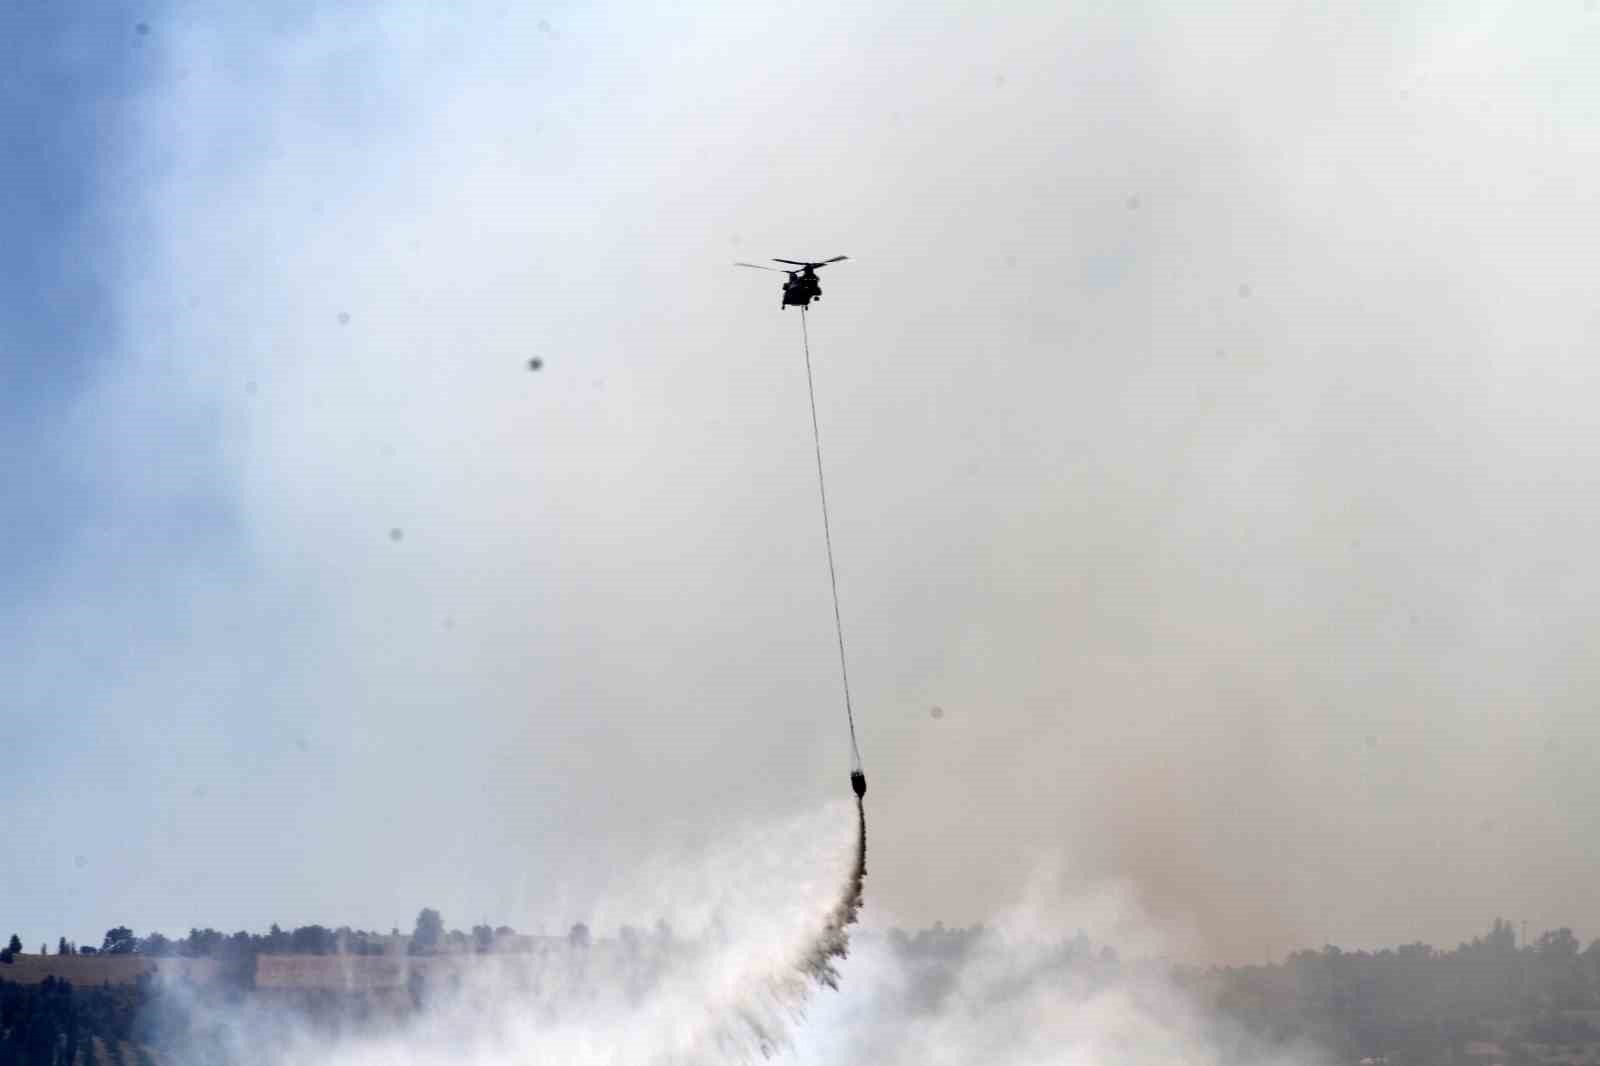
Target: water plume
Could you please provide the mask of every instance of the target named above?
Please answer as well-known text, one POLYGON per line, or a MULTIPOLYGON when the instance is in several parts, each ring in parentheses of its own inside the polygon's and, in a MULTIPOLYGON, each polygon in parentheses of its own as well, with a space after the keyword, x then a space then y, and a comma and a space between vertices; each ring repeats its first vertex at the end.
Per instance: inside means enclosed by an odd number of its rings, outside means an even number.
POLYGON ((838 989, 839 975, 834 962, 848 956, 849 941, 848 927, 856 922, 864 901, 867 837, 863 798, 856 799, 857 829, 855 858, 838 902, 828 917, 822 931, 801 963, 801 970, 809 979, 833 989, 838 989))
POLYGON ((840 803, 776 824, 752 824, 695 851, 642 856, 623 887, 593 905, 593 923, 609 928, 622 919, 660 915, 653 934, 623 924, 617 937, 534 937, 528 951, 506 954, 452 954, 367 960, 335 956, 301 960, 316 986, 261 989, 244 1000, 228 1000, 176 983, 163 989, 163 1007, 174 1024, 162 1052, 177 1066, 205 1061, 254 1066, 372 1066, 396 1063, 489 1066, 512 1062, 592 1066, 752 1063, 792 1048, 817 990, 837 987, 863 901, 866 847, 865 808, 858 798, 853 820, 840 803), (366 962, 400 968, 380 988, 366 962))
POLYGON ((791 1025, 802 1019, 812 992, 821 987, 837 990, 841 980, 837 964, 849 955, 849 927, 857 922, 863 904, 866 869, 867 833, 863 798, 856 796, 855 839, 852 860, 835 902, 792 966, 752 983, 750 992, 730 1004, 726 1018, 716 1026, 712 1043, 720 1054, 736 1061, 748 1058, 750 1049, 767 1058, 788 1045, 791 1025))

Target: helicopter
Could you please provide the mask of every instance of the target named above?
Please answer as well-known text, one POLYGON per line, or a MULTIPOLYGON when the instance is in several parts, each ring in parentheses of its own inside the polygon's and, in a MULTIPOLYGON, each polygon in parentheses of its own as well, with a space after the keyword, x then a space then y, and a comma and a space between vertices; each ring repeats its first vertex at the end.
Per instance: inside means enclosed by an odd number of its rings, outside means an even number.
POLYGON ((800 269, 791 270, 744 262, 735 262, 738 266, 786 273, 789 277, 783 285, 780 308, 792 305, 804 308, 822 296, 815 270, 823 266, 848 259, 842 255, 819 262, 808 262, 774 258, 774 262, 784 263, 800 269))

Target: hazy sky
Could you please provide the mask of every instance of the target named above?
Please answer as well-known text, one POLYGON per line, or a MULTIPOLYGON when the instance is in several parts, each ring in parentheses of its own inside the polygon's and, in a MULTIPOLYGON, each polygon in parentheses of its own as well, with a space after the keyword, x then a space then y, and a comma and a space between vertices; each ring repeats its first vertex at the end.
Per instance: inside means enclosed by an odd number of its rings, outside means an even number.
POLYGON ((848 768, 796 312, 778 310, 777 276, 731 268, 733 259, 837 256, 810 322, 842 602, 873 824, 869 922, 983 921, 1049 872, 1062 893, 1126 890, 1194 958, 1249 959, 1306 944, 1465 940, 1498 915, 1600 935, 1597 480, 1600 13, 1593 2, 1394 5, 1099 3, 865 5, 818 0, 803 4, 278 4, 267 15, 194 4, 11 6, 1 18, 1 419, 0 694, 0 934, 95 941, 103 930, 325 924, 409 928, 419 907, 531 929, 623 920, 643 862, 838 799, 848 768))

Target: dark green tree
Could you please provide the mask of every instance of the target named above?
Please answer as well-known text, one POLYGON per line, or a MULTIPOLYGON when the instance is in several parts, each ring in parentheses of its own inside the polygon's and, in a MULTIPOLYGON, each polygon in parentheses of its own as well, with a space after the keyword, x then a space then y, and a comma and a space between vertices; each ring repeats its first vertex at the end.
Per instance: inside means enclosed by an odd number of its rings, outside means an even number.
POLYGON ((413 954, 431 954, 437 950, 444 935, 444 924, 439 912, 431 908, 423 908, 417 917, 410 949, 413 954))
POLYGON ((130 954, 136 952, 139 942, 130 928, 122 926, 107 930, 100 952, 110 954, 130 954))
POLYGON ((203 929, 192 928, 187 937, 179 942, 178 949, 180 954, 191 957, 216 957, 227 938, 217 930, 209 928, 203 929))
POLYGON ((9 950, 14 954, 22 954, 22 943, 18 935, 14 933, 11 937, 8 946, 9 950))
POLYGON ((292 936, 274 922, 271 926, 261 947, 262 952, 268 954, 286 954, 292 952, 292 936))
POLYGON ((1570 929, 1565 927, 1543 933, 1534 944, 1531 968, 1532 991, 1539 997, 1545 1007, 1560 1010, 1577 1010, 1586 1006, 1589 995, 1588 981, 1581 955, 1581 944, 1570 929))
POLYGON ((578 948, 588 948, 591 943, 591 935, 589 927, 583 922, 574 923, 569 932, 569 945, 578 948))
POLYGON ((291 935, 291 949, 296 954, 329 954, 336 952, 336 937, 333 932, 319 925, 298 927, 291 935))

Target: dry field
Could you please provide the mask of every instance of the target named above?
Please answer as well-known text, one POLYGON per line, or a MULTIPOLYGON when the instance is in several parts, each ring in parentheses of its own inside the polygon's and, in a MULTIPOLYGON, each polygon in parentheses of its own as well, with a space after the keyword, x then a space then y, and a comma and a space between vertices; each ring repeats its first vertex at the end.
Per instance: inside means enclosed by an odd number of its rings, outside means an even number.
POLYGON ((405 987, 408 976, 408 964, 418 961, 402 955, 367 956, 261 955, 257 957, 256 984, 258 988, 292 988, 357 991, 405 987))
MULTIPOLYGON (((467 978, 486 966, 518 968, 553 953, 565 953, 565 943, 559 938, 551 938, 551 944, 539 943, 531 953, 482 956, 467 954, 412 957, 397 953, 378 956, 329 955, 259 955, 256 960, 255 987, 262 989, 305 989, 356 992, 406 989, 413 972, 431 981, 467 978)), ((68 956, 19 954, 11 965, 0 964, 0 979, 34 985, 51 976, 71 981, 75 986, 131 984, 146 972, 206 984, 217 978, 220 964, 216 959, 122 955, 68 956)), ((601 941, 588 950, 591 956, 604 956, 609 946, 601 941)))
POLYGON ((36 984, 51 976, 70 980, 75 986, 132 983, 142 974, 160 972, 166 976, 186 977, 198 983, 206 983, 215 977, 218 965, 215 959, 157 958, 134 955, 98 955, 94 956, 17 954, 10 965, 0 964, 0 979, 27 984, 36 984))
POLYGON ((257 957, 256 984, 257 989, 301 989, 334 990, 359 993, 407 988, 412 975, 417 974, 431 982, 466 979, 489 968, 491 972, 526 967, 550 951, 565 951, 565 944, 534 953, 513 955, 477 955, 469 953, 414 957, 401 954, 371 956, 261 955, 257 957))

